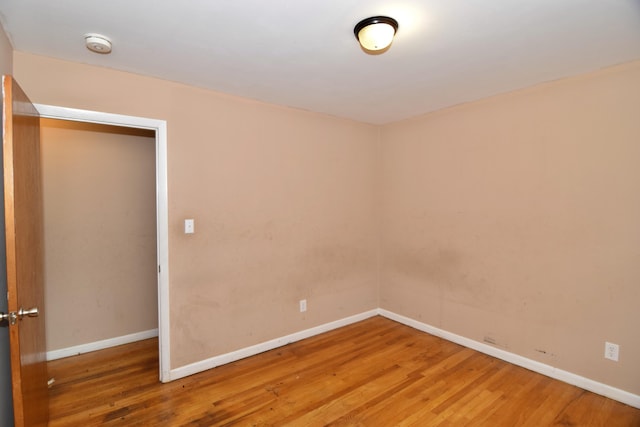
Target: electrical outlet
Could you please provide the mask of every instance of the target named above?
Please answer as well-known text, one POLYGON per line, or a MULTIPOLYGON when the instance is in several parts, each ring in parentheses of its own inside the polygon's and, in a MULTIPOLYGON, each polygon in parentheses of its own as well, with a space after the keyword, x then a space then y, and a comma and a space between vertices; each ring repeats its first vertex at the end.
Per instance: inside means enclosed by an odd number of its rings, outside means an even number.
POLYGON ((299 308, 300 312, 306 312, 307 310, 307 303, 306 299, 304 299, 299 301, 299 308))
POLYGON ((609 359, 617 362, 619 359, 619 345, 607 342, 605 342, 605 351, 604 358, 609 359))

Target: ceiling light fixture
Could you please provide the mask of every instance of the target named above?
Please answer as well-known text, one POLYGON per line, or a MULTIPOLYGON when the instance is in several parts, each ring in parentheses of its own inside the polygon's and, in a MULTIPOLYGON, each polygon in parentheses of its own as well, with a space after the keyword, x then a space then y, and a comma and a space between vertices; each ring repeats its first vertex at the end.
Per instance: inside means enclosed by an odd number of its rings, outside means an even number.
POLYGON ((101 54, 109 54, 112 50, 112 44, 110 40, 106 37, 102 35, 98 34, 91 33, 89 34, 85 34, 85 43, 87 48, 93 52, 101 54))
POLYGON ((392 18, 384 16, 378 16, 365 19, 359 22, 354 29, 354 33, 357 39, 364 50, 369 53, 381 53, 387 49, 391 44, 398 28, 398 22, 392 18))

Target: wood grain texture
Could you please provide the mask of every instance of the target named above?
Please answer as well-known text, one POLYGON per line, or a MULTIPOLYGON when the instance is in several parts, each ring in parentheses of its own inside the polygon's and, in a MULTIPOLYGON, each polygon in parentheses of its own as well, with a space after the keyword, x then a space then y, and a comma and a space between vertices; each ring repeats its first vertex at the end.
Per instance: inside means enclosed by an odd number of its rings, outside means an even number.
POLYGON ((14 423, 17 427, 47 425, 47 386, 43 271, 44 267, 43 236, 43 207, 40 156, 39 117, 37 111, 14 79, 9 76, 3 76, 3 163, 6 260, 8 312, 17 312, 21 309, 39 308, 39 317, 26 317, 9 326, 13 393, 14 423))
POLYGON ((413 329, 381 317, 375 317, 321 335, 166 384, 158 383, 157 340, 153 339, 75 357, 49 362, 50 373, 57 380, 50 391, 51 426, 103 425, 218 426, 232 425, 249 426, 545 426, 640 426, 640 410, 541 375, 413 329))

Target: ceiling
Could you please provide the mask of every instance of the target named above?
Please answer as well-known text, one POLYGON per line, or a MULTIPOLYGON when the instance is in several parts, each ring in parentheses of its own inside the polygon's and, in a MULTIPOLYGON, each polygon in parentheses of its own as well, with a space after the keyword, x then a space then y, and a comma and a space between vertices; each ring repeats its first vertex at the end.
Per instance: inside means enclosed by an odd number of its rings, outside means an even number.
POLYGON ((15 50, 153 76, 234 95, 375 124, 388 123, 468 101, 633 60, 640 59, 640 0, 268 0, 113 0, 105 1, 69 0, 1 0, 0 20, 15 50), (374 15, 390 15, 400 23, 392 48, 382 55, 368 55, 359 48, 352 29, 359 20, 374 15), (106 55, 91 53, 84 45, 84 33, 102 33, 113 40, 113 53, 106 55))

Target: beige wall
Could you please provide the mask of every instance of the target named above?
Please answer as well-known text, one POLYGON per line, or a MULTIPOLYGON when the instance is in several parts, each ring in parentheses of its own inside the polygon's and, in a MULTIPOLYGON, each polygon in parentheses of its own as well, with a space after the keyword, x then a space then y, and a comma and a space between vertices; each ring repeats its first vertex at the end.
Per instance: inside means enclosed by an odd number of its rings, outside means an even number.
POLYGON ((171 363, 174 368, 368 310, 377 307, 377 237, 375 179, 377 128, 340 119, 263 104, 151 78, 15 52, 14 63, 16 77, 33 102, 168 120, 169 240, 171 312, 171 363), (182 220, 195 217, 195 235, 184 235, 182 220), (298 312, 298 299, 308 300, 308 312, 298 312))
POLYGON ((155 181, 155 135, 141 135, 140 131, 107 126, 43 119, 41 123, 41 144, 43 180, 45 240, 45 285, 47 336, 47 350, 56 350, 157 328, 157 281, 155 181))
POLYGON ((633 361, 640 360, 637 336, 640 227, 639 159, 640 62, 481 101, 380 128, 235 98, 204 90, 109 70, 19 53, 14 54, 16 75, 29 95, 39 103, 166 119, 169 131, 169 172, 172 368, 379 306, 476 340, 494 341, 498 347, 639 394, 640 377, 633 361), (605 339, 622 345, 619 363, 602 359, 605 339), (185 236, 182 232, 182 219, 196 218, 196 235, 185 236), (308 298, 309 312, 298 314, 297 300, 308 298))
POLYGON ((640 287, 640 62, 635 63, 445 110, 383 128, 383 218, 381 307, 478 341, 493 340, 498 347, 634 393, 640 393, 640 341, 638 336, 640 287), (605 340, 621 345, 618 364, 603 358, 605 340))

